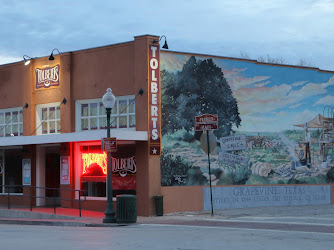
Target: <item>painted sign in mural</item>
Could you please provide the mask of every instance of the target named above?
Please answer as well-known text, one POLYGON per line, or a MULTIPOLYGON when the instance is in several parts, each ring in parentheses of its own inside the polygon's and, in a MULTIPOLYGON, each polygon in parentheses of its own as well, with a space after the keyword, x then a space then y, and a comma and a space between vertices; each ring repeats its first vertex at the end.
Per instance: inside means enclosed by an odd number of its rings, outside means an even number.
POLYGON ((55 86, 59 86, 59 81, 60 65, 58 64, 52 67, 36 68, 35 72, 36 78, 36 89, 47 88, 55 86))
POLYGON ((252 61, 214 58, 169 52, 162 52, 161 57, 161 76, 162 128, 161 181, 163 186, 182 185, 208 185, 209 178, 207 156, 201 149, 199 138, 202 132, 194 129, 194 117, 209 113, 218 114, 218 130, 213 131, 217 138, 217 148, 211 155, 211 163, 212 185, 315 184, 334 182, 334 133, 333 129, 334 119, 334 72, 323 71, 309 68, 263 64, 252 61))

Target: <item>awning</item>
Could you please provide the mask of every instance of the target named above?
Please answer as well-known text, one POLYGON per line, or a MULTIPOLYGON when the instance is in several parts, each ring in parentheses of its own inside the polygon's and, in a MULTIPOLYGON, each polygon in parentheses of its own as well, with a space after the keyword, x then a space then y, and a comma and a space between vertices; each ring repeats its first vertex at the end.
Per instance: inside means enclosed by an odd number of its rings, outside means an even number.
POLYGON ((333 119, 329 118, 327 118, 319 114, 316 117, 306 123, 294 125, 294 126, 301 127, 305 128, 305 124, 307 124, 307 127, 310 128, 325 128, 326 126, 329 122, 333 122, 333 119))
MULTIPOLYGON (((20 145, 43 144, 55 143, 70 142, 74 142, 87 141, 100 140, 103 138, 107 137, 107 130, 97 130, 95 131, 86 131, 70 133, 56 134, 48 135, 26 136, 20 136, 8 137, 0 138, 0 146, 16 146, 20 145)), ((116 137, 117 140, 138 141, 148 141, 148 131, 140 131, 120 129, 111 129, 111 137, 116 137)))

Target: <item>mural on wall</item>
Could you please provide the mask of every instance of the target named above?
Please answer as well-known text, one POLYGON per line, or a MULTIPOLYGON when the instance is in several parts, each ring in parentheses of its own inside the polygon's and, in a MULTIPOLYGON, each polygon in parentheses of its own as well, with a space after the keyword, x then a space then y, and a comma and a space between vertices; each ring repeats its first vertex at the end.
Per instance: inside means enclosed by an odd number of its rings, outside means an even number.
POLYGON ((216 150, 210 154, 212 185, 307 184, 329 183, 334 181, 334 135, 333 131, 334 111, 334 73, 304 68, 258 64, 254 61, 235 60, 166 52, 161 55, 162 150, 161 155, 161 186, 188 185, 209 185, 209 179, 207 154, 203 152, 199 139, 202 132, 194 132, 195 117, 204 114, 218 114, 218 130, 213 131, 218 141, 216 150))

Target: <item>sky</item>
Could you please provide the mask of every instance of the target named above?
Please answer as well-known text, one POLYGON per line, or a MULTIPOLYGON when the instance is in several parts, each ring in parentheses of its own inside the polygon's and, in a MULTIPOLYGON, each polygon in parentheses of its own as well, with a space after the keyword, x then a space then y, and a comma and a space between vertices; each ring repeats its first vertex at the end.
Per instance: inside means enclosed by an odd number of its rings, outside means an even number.
MULTIPOLYGON (((257 64, 251 61, 239 60, 232 60, 216 57, 212 58, 216 66, 220 68, 224 75, 238 104, 238 108, 241 119, 241 126, 233 130, 244 132, 279 132, 285 130, 299 129, 295 125, 303 125, 313 119, 319 114, 328 117, 328 110, 324 107, 333 106, 334 94, 334 72, 330 73, 311 69, 295 67, 281 67, 265 64, 257 64)), ((161 69, 174 73, 182 70, 183 66, 190 58, 191 54, 169 53, 161 53, 161 69)), ((211 57, 196 56, 196 61, 204 60, 211 57)))
POLYGON ((167 1, 147 0, 124 0, 120 1, 112 0, 66 0, 51 1, 47 0, 0 0, 0 65, 23 60, 23 55, 34 57, 48 56, 55 47, 62 53, 134 40, 134 36, 148 34, 161 36, 166 35, 168 45, 170 50, 175 51, 234 57, 240 57, 247 54, 250 59, 256 59, 260 57, 283 58, 287 64, 296 64, 302 59, 311 65, 321 69, 334 71, 334 0, 261 0, 205 0, 171 0, 167 1))

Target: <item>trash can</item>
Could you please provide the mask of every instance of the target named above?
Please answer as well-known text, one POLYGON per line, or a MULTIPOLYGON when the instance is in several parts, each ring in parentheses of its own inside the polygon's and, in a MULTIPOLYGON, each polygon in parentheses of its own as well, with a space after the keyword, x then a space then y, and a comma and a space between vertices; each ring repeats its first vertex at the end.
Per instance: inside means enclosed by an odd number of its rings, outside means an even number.
POLYGON ((135 195, 117 195, 116 198, 116 204, 117 208, 116 213, 116 222, 119 223, 136 223, 137 217, 137 199, 135 195))
POLYGON ((157 216, 163 216, 163 196, 159 195, 160 196, 154 196, 155 203, 156 213, 157 216))

